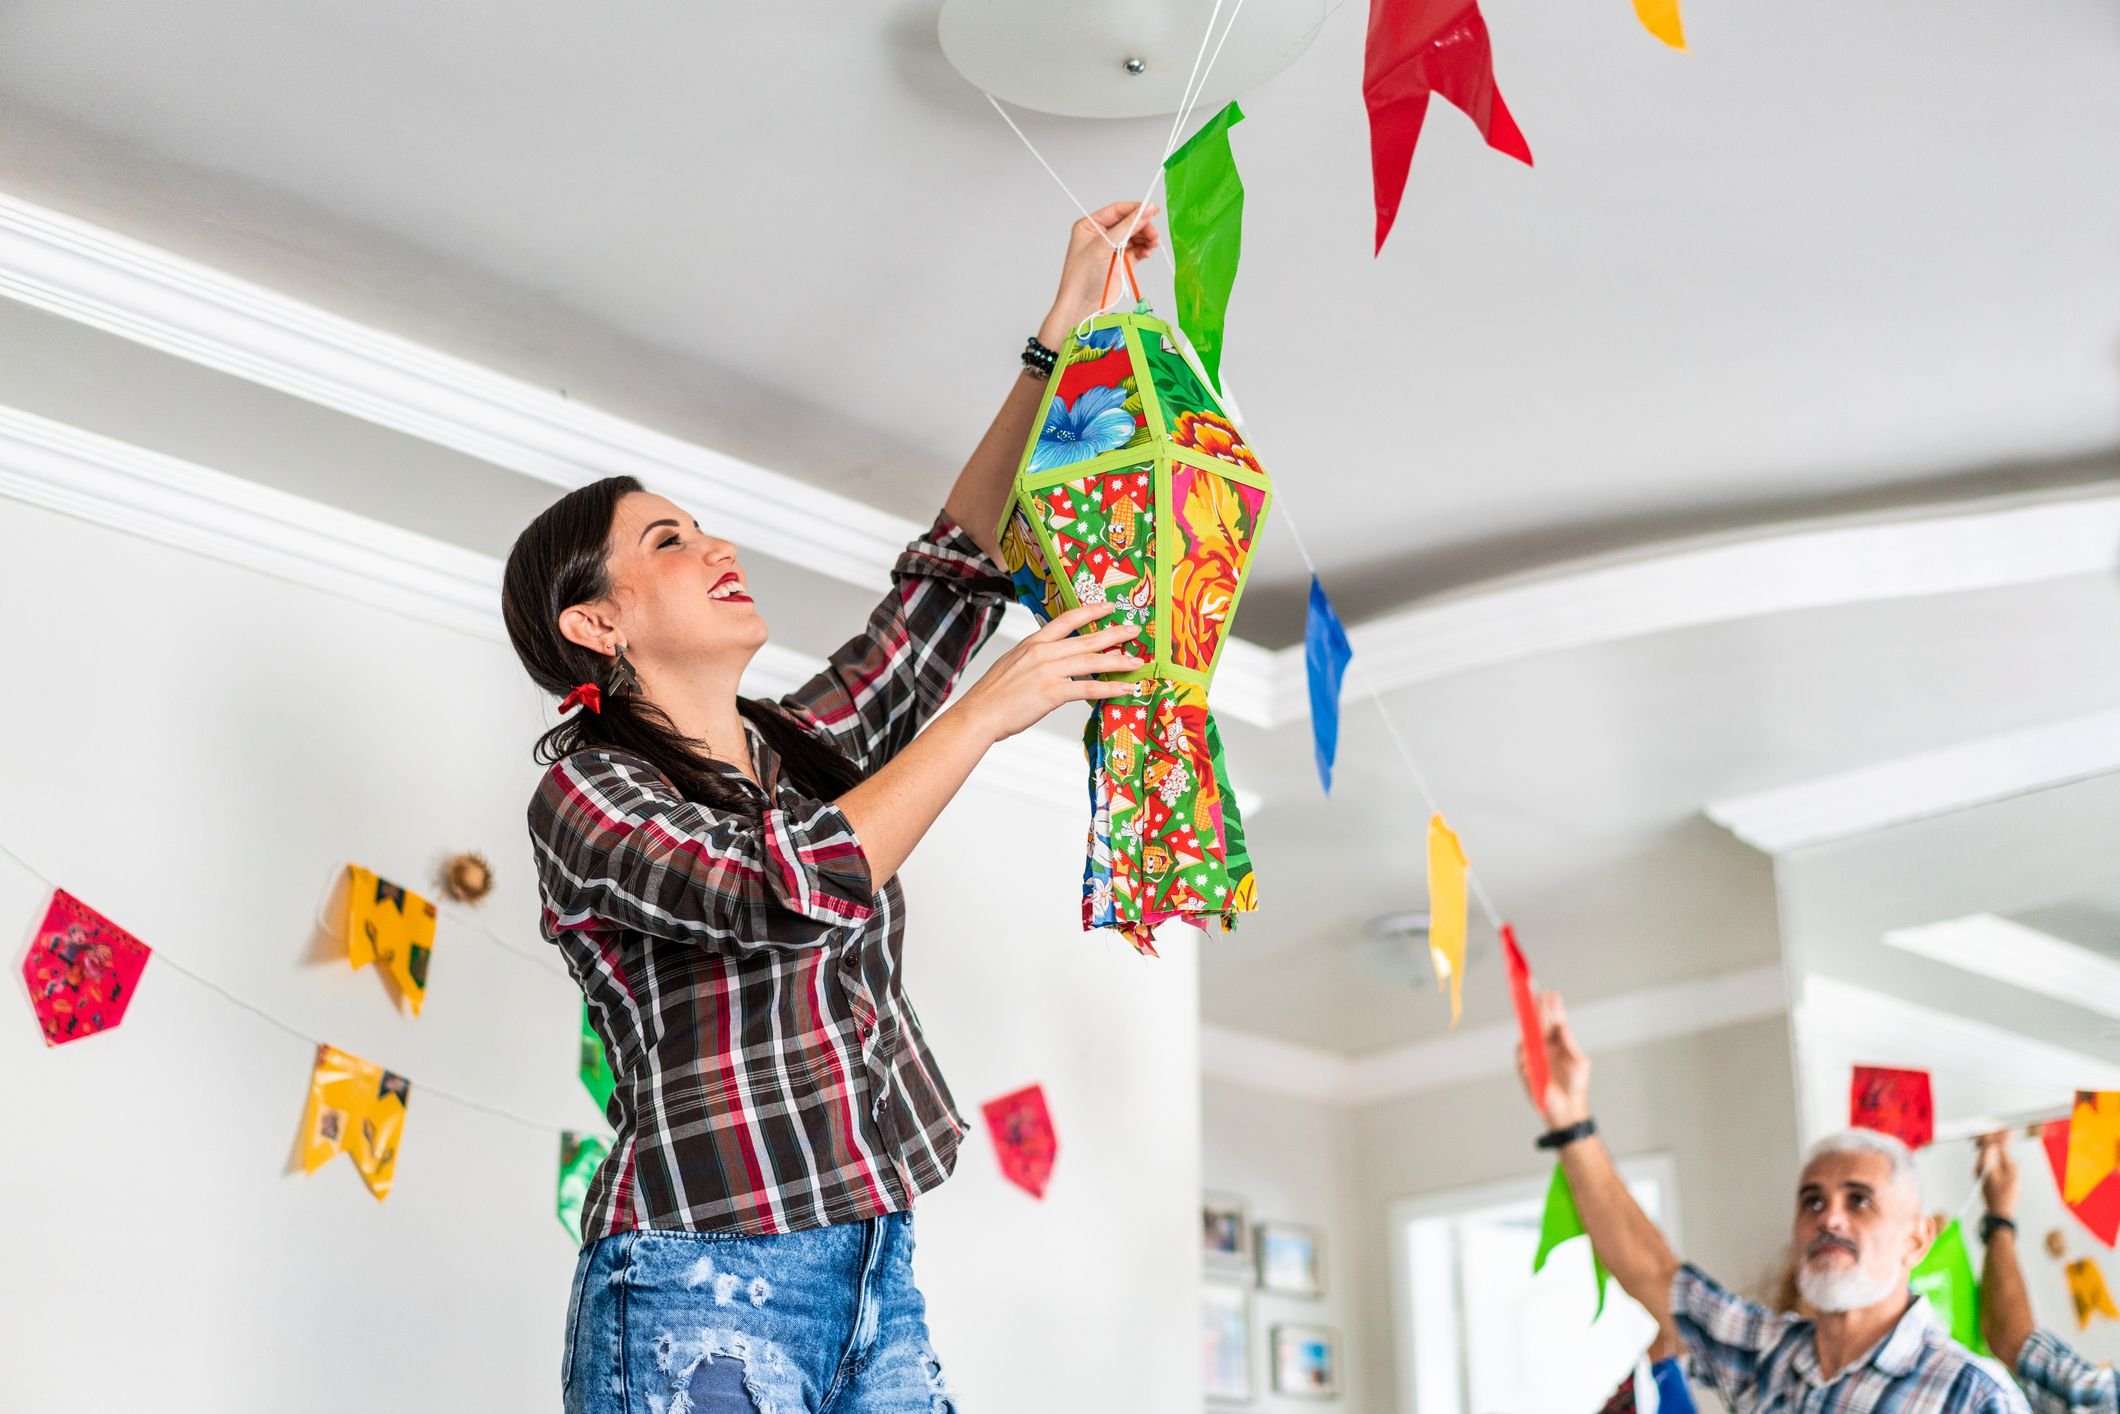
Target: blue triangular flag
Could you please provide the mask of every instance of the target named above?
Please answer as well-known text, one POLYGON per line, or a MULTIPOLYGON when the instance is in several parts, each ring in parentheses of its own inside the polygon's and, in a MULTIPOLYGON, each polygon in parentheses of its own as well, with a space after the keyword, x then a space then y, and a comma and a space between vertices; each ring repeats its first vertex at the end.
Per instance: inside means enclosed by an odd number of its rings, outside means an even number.
POLYGON ((1310 587, 1305 639, 1305 655, 1316 764, 1324 791, 1330 793, 1338 740, 1340 694, 1344 675, 1352 656, 1350 643, 1331 603, 1314 574, 1310 587))

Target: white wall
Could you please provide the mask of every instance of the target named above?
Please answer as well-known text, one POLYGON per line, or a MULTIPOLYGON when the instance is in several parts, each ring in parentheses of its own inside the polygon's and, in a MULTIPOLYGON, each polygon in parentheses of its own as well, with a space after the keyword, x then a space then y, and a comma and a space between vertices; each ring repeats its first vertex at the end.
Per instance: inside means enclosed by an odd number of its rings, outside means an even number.
MULTIPOLYGON (((343 1159, 311 1177, 289 1170, 312 1055, 309 1044, 153 962, 122 1029, 47 1051, 18 985, 0 1020, 0 1126, 12 1147, 0 1191, 12 1221, 0 1278, 0 1409, 133 1405, 180 1412, 551 1409, 572 1251, 551 1212, 557 1136, 450 1104, 423 1086, 447 1088, 560 1127, 597 1122, 574 1076, 577 999, 571 984, 444 919, 424 1017, 398 1016, 379 981, 313 949, 312 918, 332 871, 351 857, 411 883, 452 850, 480 847, 497 863, 501 884, 478 918, 538 954, 523 817, 542 705, 504 647, 0 498, 0 601, 9 609, 11 670, 0 700, 0 839, 141 938, 296 1028, 405 1072, 415 1084, 395 1193, 379 1206, 343 1159)), ((973 787, 909 866, 911 988, 964 1108, 1032 1080, 1045 1082, 1059 1119, 1060 1168, 1043 1205, 1003 1184, 984 1139, 968 1141, 958 1177, 923 1208, 920 1268, 941 1349, 970 1410, 1189 1409, 1198 1402, 1193 1295, 1198 1154, 1195 955, 1182 939, 1156 964, 1073 927, 1082 819, 973 787)), ((0 858, 0 923, 24 944, 42 913, 45 887, 0 858)))
POLYGON ((1244 1197, 1254 1220, 1289 1222, 1320 1228, 1324 1235, 1325 1294, 1318 1300, 1254 1290, 1253 1327, 1253 1403, 1247 1407, 1269 1414, 1300 1414, 1320 1408, 1315 1399, 1277 1395, 1272 1391, 1270 1341, 1276 1324, 1324 1325, 1340 1333, 1342 1407, 1351 1414, 1371 1408, 1360 1344, 1366 1334, 1359 1316, 1371 1262, 1380 1254, 1358 1203, 1353 1111, 1211 1078, 1202 1084, 1202 1180, 1207 1190, 1244 1197))

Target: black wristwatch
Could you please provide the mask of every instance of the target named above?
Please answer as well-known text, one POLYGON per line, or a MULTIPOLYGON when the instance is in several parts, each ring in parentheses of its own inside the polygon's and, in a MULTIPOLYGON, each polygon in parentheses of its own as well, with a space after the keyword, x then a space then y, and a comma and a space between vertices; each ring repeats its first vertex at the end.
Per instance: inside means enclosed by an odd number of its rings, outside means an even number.
POLYGON ((1539 1137, 1535 1145, 1541 1150, 1557 1150, 1591 1136, 1598 1132, 1594 1118, 1586 1118, 1574 1124, 1563 1128, 1551 1130, 1539 1137))
POLYGON ((1983 1245, 1990 1242, 1995 1232, 2006 1229, 2014 1235, 2017 1231, 2017 1226, 2011 1218, 1988 1212, 1983 1218, 1979 1227, 1979 1236, 1983 1245))

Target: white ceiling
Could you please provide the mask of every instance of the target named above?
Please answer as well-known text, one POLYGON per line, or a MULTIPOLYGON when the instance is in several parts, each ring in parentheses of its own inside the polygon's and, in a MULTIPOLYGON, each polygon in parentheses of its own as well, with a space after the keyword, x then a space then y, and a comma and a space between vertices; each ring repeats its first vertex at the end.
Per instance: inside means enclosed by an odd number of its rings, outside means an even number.
MULTIPOLYGON (((1633 542, 1862 501, 2085 474, 2065 459, 2120 443, 2120 15, 2104 0, 2011 7, 1928 1, 1689 5, 1690 55, 1664 51, 1618 5, 1557 7, 1491 0, 1502 81, 1540 159, 1534 172, 1484 152, 1461 117, 1437 110, 1391 247, 1373 262, 1359 68, 1364 6, 1341 7, 1293 68, 1249 93, 1236 142, 1251 202, 1227 368, 1255 434, 1349 615, 1366 616, 1416 594, 1633 542)), ((494 3, 15 0, 0 9, 0 182, 5 188, 905 515, 925 510, 980 428, 1047 293, 1069 207, 937 49, 933 0, 892 6, 494 3)), ((1026 124, 1078 190, 1097 200, 1141 188, 1166 125, 1031 118, 1026 124)), ((1297 631, 1299 565, 1271 539, 1245 630, 1271 644, 1297 631)))
MULTIPOLYGON (((1435 114, 1392 245, 1372 262, 1359 67, 1362 6, 1334 15, 1296 67, 1248 94, 1237 144, 1252 202, 1226 369, 1269 464, 1350 619, 1455 586, 1698 530, 2001 487, 2114 477, 2120 398, 2120 13, 2094 0, 2057 0, 2009 17, 1967 4, 1688 6, 1691 55, 1664 52, 1618 4, 1569 10, 1490 0, 1505 88, 1541 159, 1533 173, 1484 152, 1454 113, 1435 114)), ((15 0, 0 9, 0 188, 909 517, 929 510, 990 412, 1050 282, 1066 203, 935 49, 932 2, 899 7, 456 4, 15 0)), ((1752 618, 1525 659, 1404 689, 1392 705, 1544 980, 1588 998, 1775 961, 1772 866, 1699 816, 1705 802, 2120 704, 2120 582, 2089 574, 2021 587, 1752 618)), ((1350 703, 1338 796, 1319 799, 1303 723, 1271 733, 1225 722, 1236 778, 1270 802, 1254 824, 1265 912, 1204 949, 1203 1006, 1210 1021, 1352 1053, 1434 1035, 1446 1012, 1431 995, 1378 984, 1348 947, 1371 915, 1420 904, 1422 818, 1366 709, 1350 703)), ((41 358, 0 379, 19 404, 492 552, 551 487, 18 308, 0 320, 0 346, 41 358), (166 394, 137 409, 101 397, 112 378, 166 394)), ((1138 191, 1164 125, 1026 118, 1031 131, 1084 195, 1138 191)), ((859 593, 780 566, 775 628, 812 651, 858 608, 859 593)), ((1300 626, 1296 557, 1272 535, 1240 631, 1282 643, 1300 626)), ((1466 1024, 1505 1016, 1490 961, 1475 963, 1466 1024)))

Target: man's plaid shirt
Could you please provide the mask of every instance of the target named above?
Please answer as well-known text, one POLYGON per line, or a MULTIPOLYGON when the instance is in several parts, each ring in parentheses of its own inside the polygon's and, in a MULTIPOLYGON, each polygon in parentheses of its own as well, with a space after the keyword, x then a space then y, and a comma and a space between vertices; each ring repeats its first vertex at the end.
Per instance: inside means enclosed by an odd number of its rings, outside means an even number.
MULTIPOLYGON (((761 789, 726 767, 755 803, 751 811, 725 811, 685 800, 646 760, 618 751, 581 751, 552 766, 528 810, 548 934, 580 983, 618 1084, 607 1108, 617 1144, 593 1181, 582 1215, 584 1243, 636 1227, 769 1234, 850 1222, 904 1210, 951 1173, 963 1127, 902 987, 903 899, 897 880, 875 881, 848 819, 833 804, 803 796, 783 780, 778 755, 748 732, 761 789)), ((781 705, 833 742, 867 774, 886 764, 939 708, 957 676, 992 631, 1011 596, 1004 573, 946 516, 900 556, 891 589, 864 630, 781 705)))
POLYGON ((1711 1385, 1737 1414, 2028 1414, 2024 1398, 1999 1372, 1952 1341, 1936 1322, 1926 1298, 1914 1298, 1890 1335, 1830 1381, 1823 1380, 1811 1322, 1736 1297, 1689 1265, 1681 1269, 1672 1287, 1672 1311, 1695 1377, 1711 1385))
POLYGON ((2037 1414, 2120 1414, 2120 1384, 2112 1367, 2093 1364, 2044 1330, 2035 1330, 2021 1349, 2015 1373, 2037 1414))

